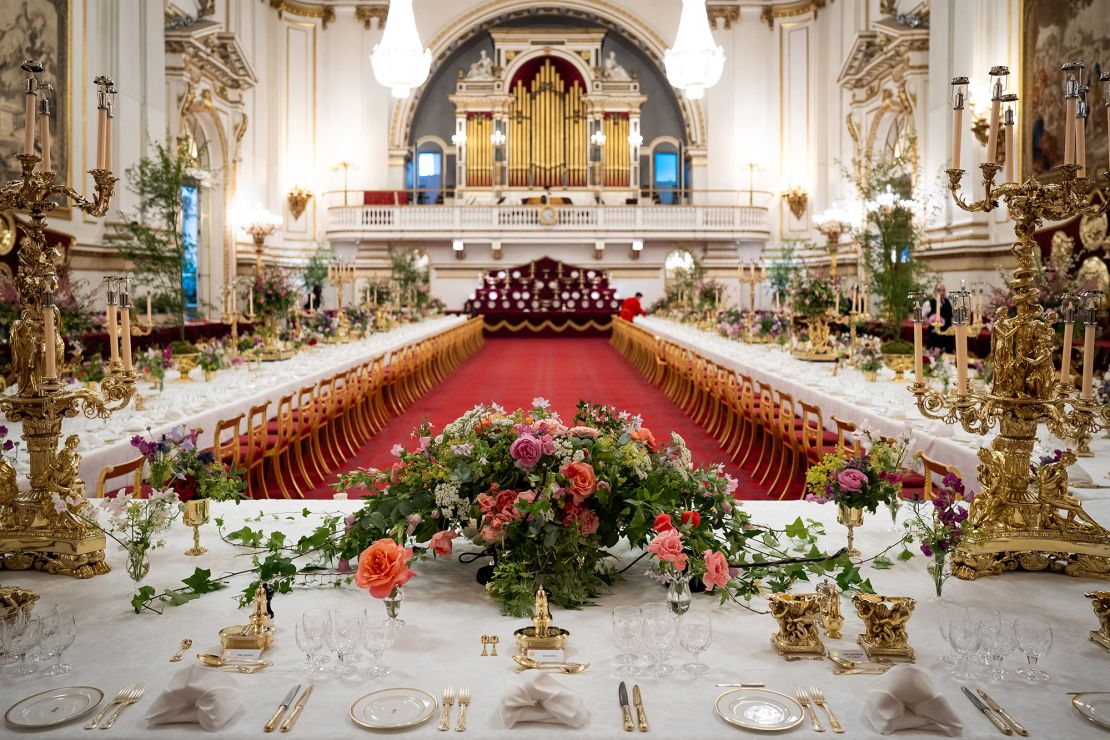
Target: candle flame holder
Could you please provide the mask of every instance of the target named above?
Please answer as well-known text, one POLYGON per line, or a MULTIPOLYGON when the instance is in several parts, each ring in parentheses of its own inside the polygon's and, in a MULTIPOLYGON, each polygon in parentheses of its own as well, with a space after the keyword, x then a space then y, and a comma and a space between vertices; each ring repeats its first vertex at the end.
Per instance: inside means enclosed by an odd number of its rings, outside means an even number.
MULTIPOLYGON (((984 435, 997 426, 999 431, 990 446, 979 449, 978 480, 982 489, 971 505, 970 519, 974 532, 952 556, 952 573, 966 581, 1015 569, 1061 571, 1069 575, 1110 579, 1110 532, 1087 515, 1080 501, 1068 492, 1068 466, 1076 461, 1074 453, 1066 452, 1061 460, 1040 466, 1033 477, 1029 471, 1039 423, 1045 423, 1056 437, 1076 439, 1110 425, 1110 407, 1058 380, 1054 360, 1060 349, 1054 325, 1060 318, 1038 302, 1035 229, 1043 221, 1057 221, 1076 215, 1099 215, 1108 209, 1092 197, 1096 178, 1078 177, 1079 165, 1058 165, 1059 182, 1045 185, 1035 179, 994 185, 1001 166, 989 162, 981 165, 983 198, 969 203, 960 192, 963 169, 948 169, 949 187, 958 206, 968 212, 989 212, 1005 200, 1017 237, 1011 249, 1018 262, 1009 281, 1014 308, 997 312, 992 330, 991 349, 995 369, 992 383, 985 391, 939 392, 918 381, 909 386, 924 417, 959 424, 969 433, 984 435)), ((1103 171, 1098 178, 1110 184, 1110 173, 1103 171)))
MULTIPOLYGON (((85 578, 110 571, 105 561, 105 535, 83 515, 88 506, 79 472, 78 435, 69 435, 59 450, 63 421, 80 413, 89 418, 105 419, 129 403, 135 392, 136 373, 118 361, 109 363, 109 373, 96 390, 85 387, 70 391, 58 378, 45 375, 49 366, 46 339, 50 323, 46 312, 53 312, 52 297, 59 285, 55 264, 60 255, 45 239, 46 216, 67 200, 84 213, 97 218, 106 215, 118 179, 107 168, 89 170, 95 184, 92 199, 87 199, 68 186, 55 183, 55 171, 34 171, 41 158, 28 153, 16 155, 22 170, 20 178, 0 187, 0 208, 27 211, 30 220, 18 226, 25 234, 19 245, 17 283, 22 313, 11 329, 12 362, 18 380, 15 394, 0 397, 0 411, 9 421, 22 423, 22 435, 30 456, 29 489, 20 491, 14 466, 0 459, 0 567, 16 570, 37 569, 50 573, 85 578), (67 505, 59 512, 55 506, 56 495, 67 505)), ((64 340, 54 334, 54 357, 64 357, 64 340)), ((124 294, 120 310, 129 311, 124 294)))

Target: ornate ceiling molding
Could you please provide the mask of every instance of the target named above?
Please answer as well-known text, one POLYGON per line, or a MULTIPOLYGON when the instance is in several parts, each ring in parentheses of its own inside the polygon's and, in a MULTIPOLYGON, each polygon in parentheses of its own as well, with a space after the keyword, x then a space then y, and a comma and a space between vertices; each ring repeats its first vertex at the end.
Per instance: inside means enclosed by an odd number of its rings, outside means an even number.
POLYGON ((826 8, 827 0, 796 0, 792 2, 779 3, 764 5, 761 14, 761 21, 767 23, 770 29, 774 29, 774 24, 777 19, 794 17, 812 13, 815 21, 819 10, 826 8))
POLYGON ((238 104, 242 99, 242 93, 256 84, 257 78, 235 34, 222 30, 221 24, 208 20, 199 20, 189 25, 168 27, 165 31, 165 48, 168 66, 179 66, 195 84, 204 80, 210 83, 215 94, 229 103, 238 104), (180 56, 180 65, 174 65, 173 56, 180 56))
POLYGON ((377 21, 376 27, 383 30, 388 16, 388 7, 385 3, 373 5, 359 5, 356 9, 356 19, 361 22, 366 30, 372 29, 372 21, 377 21))
POLYGON ((886 82, 900 83, 908 74, 927 71, 927 54, 929 46, 929 31, 927 27, 911 27, 903 25, 895 20, 887 18, 873 24, 872 29, 858 34, 837 77, 839 86, 852 91, 855 102, 867 101, 879 94, 886 82))
POLYGON ((719 29, 730 30, 733 23, 740 23, 740 7, 738 3, 734 2, 714 2, 711 0, 707 6, 707 12, 710 24, 713 29, 719 29))
POLYGON ((304 18, 319 19, 323 30, 327 29, 329 23, 335 21, 335 8, 323 2, 306 2, 302 0, 269 0, 270 7, 277 10, 279 19, 283 18, 286 13, 304 18))

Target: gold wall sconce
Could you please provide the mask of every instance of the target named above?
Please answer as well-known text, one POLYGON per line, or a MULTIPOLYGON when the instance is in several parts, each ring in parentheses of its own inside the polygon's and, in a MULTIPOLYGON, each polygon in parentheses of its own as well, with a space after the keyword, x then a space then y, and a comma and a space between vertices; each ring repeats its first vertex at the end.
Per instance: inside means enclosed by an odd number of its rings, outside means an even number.
MULTIPOLYGON (((501 242, 492 242, 491 247, 492 258, 495 260, 501 260, 503 256, 503 251, 501 242)), ((461 255, 459 258, 461 259, 461 255)))
POLYGON ((800 185, 796 185, 791 188, 783 192, 782 197, 787 204, 790 211, 796 219, 800 220, 805 213, 808 203, 808 194, 800 185))
POLYGON ((458 260, 465 260, 465 243, 461 240, 455 239, 452 243, 452 249, 455 255, 458 260))
POLYGON ((294 219, 300 219, 307 207, 308 203, 313 197, 313 193, 309 190, 305 188, 297 186, 292 189, 288 194, 287 199, 290 212, 294 219))
POLYGON ((604 241, 599 240, 595 241, 594 250, 593 254, 595 261, 601 261, 604 255, 605 243, 604 241))

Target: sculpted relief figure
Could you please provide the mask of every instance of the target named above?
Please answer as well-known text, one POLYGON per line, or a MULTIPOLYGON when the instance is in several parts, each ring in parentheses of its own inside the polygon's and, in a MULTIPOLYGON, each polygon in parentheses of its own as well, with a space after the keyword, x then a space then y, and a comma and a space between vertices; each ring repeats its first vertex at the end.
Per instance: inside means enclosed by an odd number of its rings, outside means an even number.
POLYGON ((603 63, 603 67, 602 74, 604 79, 616 81, 629 81, 631 78, 626 69, 615 60, 615 51, 609 51, 607 56, 603 63))
POLYGON ((493 61, 488 55, 485 49, 481 49, 479 59, 470 65, 466 78, 469 79, 493 79, 494 76, 493 72, 494 68, 493 61))

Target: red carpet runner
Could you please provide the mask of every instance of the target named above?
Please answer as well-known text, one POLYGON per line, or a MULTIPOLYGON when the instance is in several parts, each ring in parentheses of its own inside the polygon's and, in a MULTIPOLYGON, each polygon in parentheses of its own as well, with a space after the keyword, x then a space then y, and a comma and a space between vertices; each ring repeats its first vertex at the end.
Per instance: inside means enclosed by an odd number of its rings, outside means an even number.
MULTIPOLYGON (((508 409, 529 406, 537 395, 546 398, 568 423, 580 398, 641 414, 645 424, 661 442, 674 430, 685 440, 695 464, 714 464, 726 456, 717 443, 646 380, 602 338, 488 338, 485 347, 459 367, 446 381, 416 402, 406 413, 391 420, 375 438, 371 439, 345 467, 387 467, 393 460, 390 450, 398 441, 409 449, 417 443, 410 437, 412 430, 426 418, 437 430, 479 403, 497 402, 508 409)), ((732 464, 725 468, 740 480, 740 490, 748 500, 768 498, 745 473, 732 464)), ((334 490, 325 484, 309 494, 310 498, 330 498, 334 490)))

